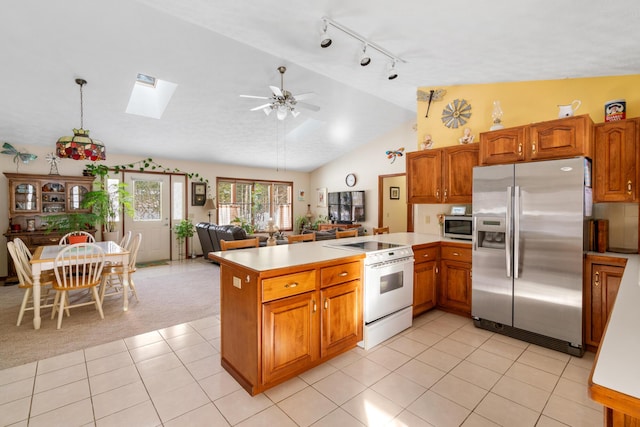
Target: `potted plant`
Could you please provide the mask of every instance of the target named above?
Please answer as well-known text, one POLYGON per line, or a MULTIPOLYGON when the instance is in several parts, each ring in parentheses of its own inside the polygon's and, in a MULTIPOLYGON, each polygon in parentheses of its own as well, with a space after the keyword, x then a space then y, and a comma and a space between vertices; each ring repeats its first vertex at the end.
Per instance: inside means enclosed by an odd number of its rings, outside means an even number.
POLYGON ((175 225, 173 230, 176 235, 178 241, 179 247, 179 257, 182 258, 184 249, 184 244, 186 239, 192 237, 195 232, 195 227, 189 218, 181 220, 177 225, 175 225))
POLYGON ((45 233, 49 233, 55 230, 56 231, 63 235, 73 231, 81 231, 90 230, 94 228, 99 219, 94 213, 69 213, 67 214, 51 215, 46 218, 46 228, 45 233))
POLYGON ((246 221, 244 218, 236 217, 230 222, 244 229, 247 234, 253 234, 255 231, 254 226, 246 221))
POLYGON ((109 186, 108 183, 108 177, 109 169, 104 165, 99 165, 91 164, 86 167, 97 179, 94 185, 94 189, 84 195, 81 206, 86 209, 91 209, 97 219, 96 223, 102 225, 103 229, 103 240, 118 240, 117 220, 120 212, 130 216, 133 216, 132 198, 131 194, 126 190, 127 184, 121 183, 109 186))

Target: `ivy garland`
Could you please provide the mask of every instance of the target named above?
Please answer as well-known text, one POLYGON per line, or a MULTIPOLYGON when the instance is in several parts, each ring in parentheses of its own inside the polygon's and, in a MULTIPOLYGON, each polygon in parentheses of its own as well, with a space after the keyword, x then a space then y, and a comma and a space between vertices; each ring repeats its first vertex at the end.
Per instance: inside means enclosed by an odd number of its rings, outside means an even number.
POLYGON ((116 172, 131 170, 136 170, 143 172, 148 169, 164 173, 184 173, 190 180, 194 181, 205 182, 209 187, 209 181, 198 173, 190 173, 182 171, 177 168, 169 169, 157 163, 151 158, 147 158, 139 161, 123 165, 108 166, 101 164, 90 163, 86 165, 86 170, 94 176, 105 176, 111 168, 116 172))

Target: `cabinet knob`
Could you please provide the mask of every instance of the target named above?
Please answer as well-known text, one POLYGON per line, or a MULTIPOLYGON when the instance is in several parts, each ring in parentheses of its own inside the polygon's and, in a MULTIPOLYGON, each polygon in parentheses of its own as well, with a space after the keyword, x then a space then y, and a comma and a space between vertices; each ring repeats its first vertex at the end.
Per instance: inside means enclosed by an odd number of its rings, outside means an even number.
POLYGON ((324 306, 325 310, 328 309, 328 303, 329 303, 328 299, 325 299, 324 306))
POLYGON ((532 142, 532 152, 535 153, 536 153, 536 142, 534 142, 536 141, 532 142))
POLYGON ((456 256, 460 256, 461 255, 457 252, 453 252, 452 255, 456 256))
POLYGON ((631 195, 632 193, 632 182, 630 179, 627 183, 627 191, 628 195, 631 195))
POLYGON ((285 288, 294 288, 298 286, 298 283, 296 282, 292 282, 294 283, 289 283, 285 284, 285 288))
POLYGON ((594 286, 597 287, 598 287, 600 283, 599 278, 599 272, 596 272, 595 275, 594 286))
POLYGON ((522 143, 519 143, 518 146, 518 155, 522 155, 522 143))
POLYGON ((447 190, 445 187, 444 192, 444 201, 448 200, 447 199, 447 190))
POLYGON ((317 310, 317 305, 315 300, 312 301, 313 307, 313 312, 315 313, 317 310))
POLYGON ((436 190, 436 199, 439 200, 440 200, 440 190, 438 187, 436 190))
POLYGON ((337 275, 341 277, 346 277, 348 274, 348 272, 342 272, 337 275))

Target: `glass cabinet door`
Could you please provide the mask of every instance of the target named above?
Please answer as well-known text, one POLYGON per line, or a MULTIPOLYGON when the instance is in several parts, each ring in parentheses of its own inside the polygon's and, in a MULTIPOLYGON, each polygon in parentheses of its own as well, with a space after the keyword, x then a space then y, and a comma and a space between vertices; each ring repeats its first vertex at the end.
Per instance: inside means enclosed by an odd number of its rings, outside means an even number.
POLYGON ((65 184, 58 182, 44 182, 41 189, 42 199, 42 212, 47 213, 60 213, 65 212, 66 206, 66 199, 65 184))
POLYGON ((11 202, 10 211, 18 213, 31 213, 40 211, 39 192, 38 186, 32 183, 22 182, 12 182, 11 202))
POLYGON ((68 183, 67 202, 67 210, 70 212, 86 212, 89 210, 83 208, 82 204, 85 194, 90 191, 87 185, 83 184, 73 183, 68 183))

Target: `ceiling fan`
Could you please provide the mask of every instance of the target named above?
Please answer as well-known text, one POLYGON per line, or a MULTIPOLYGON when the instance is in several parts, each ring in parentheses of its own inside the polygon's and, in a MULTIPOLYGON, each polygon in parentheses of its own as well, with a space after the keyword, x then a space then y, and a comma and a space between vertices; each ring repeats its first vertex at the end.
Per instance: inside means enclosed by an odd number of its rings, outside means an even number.
POLYGON ((287 67, 280 66, 276 69, 280 72, 281 78, 281 87, 269 86, 272 92, 272 96, 268 97, 264 96, 240 95, 240 97, 258 99, 270 100, 270 102, 264 104, 253 108, 250 111, 262 110, 268 116, 272 111, 276 111, 278 120, 284 120, 289 112, 293 117, 297 117, 300 113, 296 111, 296 107, 304 108, 313 111, 319 111, 320 107, 300 101, 316 95, 312 92, 295 95, 284 89, 283 77, 287 67))

